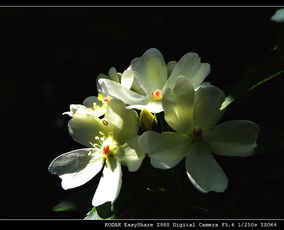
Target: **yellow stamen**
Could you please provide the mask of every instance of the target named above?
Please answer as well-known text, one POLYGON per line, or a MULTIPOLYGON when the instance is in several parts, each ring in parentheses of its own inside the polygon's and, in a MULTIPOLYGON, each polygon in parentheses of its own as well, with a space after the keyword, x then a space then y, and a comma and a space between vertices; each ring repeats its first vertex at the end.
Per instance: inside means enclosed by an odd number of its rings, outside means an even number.
POLYGON ((110 96, 104 97, 104 95, 102 94, 98 94, 98 97, 97 97, 99 101, 100 101, 104 104, 108 104, 110 102, 111 98, 110 96))
POLYGON ((103 125, 107 126, 108 125, 108 121, 106 120, 102 120, 103 125))
POLYGON ((162 91, 158 89, 154 91, 151 93, 151 96, 152 100, 161 100, 162 98, 162 91))

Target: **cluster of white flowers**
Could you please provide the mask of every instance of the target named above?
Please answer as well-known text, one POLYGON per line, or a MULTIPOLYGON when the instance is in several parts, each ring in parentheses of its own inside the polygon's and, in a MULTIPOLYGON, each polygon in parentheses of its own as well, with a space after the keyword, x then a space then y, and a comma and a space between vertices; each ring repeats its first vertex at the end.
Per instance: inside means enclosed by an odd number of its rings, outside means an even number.
POLYGON ((150 48, 142 56, 132 60, 129 67, 123 73, 119 73, 112 67, 109 71, 108 75, 100 74, 97 80, 98 97, 92 96, 85 99, 82 105, 70 105, 70 111, 65 113, 72 117, 68 124, 69 132, 74 140, 86 147, 63 154, 54 159, 49 166, 49 171, 62 179, 62 188, 68 189, 80 186, 89 181, 103 169, 101 178, 93 198, 92 204, 96 207, 106 202, 114 202, 118 197, 122 183, 122 165, 127 167, 130 172, 138 171, 147 153, 150 158, 151 165, 160 169, 171 169, 185 159, 186 173, 189 179, 198 190, 205 193, 212 191, 217 192, 222 192, 228 187, 228 180, 224 172, 211 153, 224 156, 234 156, 243 157, 253 155, 256 145, 259 128, 253 121, 241 120, 235 120, 217 124, 225 110, 220 108, 225 99, 224 92, 208 82, 202 83, 210 71, 210 64, 202 63, 198 54, 191 52, 184 55, 178 62, 172 60, 166 64, 162 55, 158 49, 150 48), (139 117, 139 110, 155 113, 164 113, 164 119, 173 131, 160 133, 153 130, 147 130, 141 133, 141 123, 139 117))

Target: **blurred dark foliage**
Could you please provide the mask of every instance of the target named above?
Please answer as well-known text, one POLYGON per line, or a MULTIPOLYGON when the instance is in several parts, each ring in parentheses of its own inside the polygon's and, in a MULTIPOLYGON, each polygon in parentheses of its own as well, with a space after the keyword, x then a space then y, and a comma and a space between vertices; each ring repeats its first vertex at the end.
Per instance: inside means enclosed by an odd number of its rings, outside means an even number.
MULTIPOLYGON (((71 139, 67 129, 68 117, 61 114, 68 110, 71 103, 81 103, 85 97, 96 94, 96 78, 99 73, 107 73, 108 69, 113 66, 120 72, 126 69, 133 58, 140 56, 149 48, 156 47, 163 53, 166 61, 176 60, 189 51, 197 52, 203 61, 211 64, 211 72, 207 80, 224 90, 227 94, 243 86, 241 82, 251 83, 266 77, 284 68, 279 58, 279 52, 272 49, 279 43, 281 25, 269 20, 277 8, 198 7, 170 8, 116 7, 57 8, 53 7, 15 8, 0 8, 0 76, 2 149, 1 166, 1 205, 0 218, 83 218, 87 211, 91 210, 91 198, 98 182, 97 176, 83 187, 65 191, 60 187, 60 179, 48 172, 47 166, 59 154, 82 147, 71 139), (82 198, 86 206, 82 210, 70 212, 52 212, 53 207, 62 200, 84 189, 88 192, 82 198)), ((265 128, 261 135, 262 152, 250 158, 232 158, 218 157, 217 159, 229 178, 229 186, 226 192, 221 194, 202 194, 195 190, 185 175, 182 163, 173 170, 180 177, 170 178, 172 173, 148 167, 147 159, 143 165, 143 170, 133 174, 125 172, 123 188, 119 202, 126 202, 122 207, 137 205, 136 210, 129 212, 125 209, 122 217, 145 218, 284 218, 282 208, 284 204, 283 131, 284 127, 282 105, 284 96, 283 77, 279 77, 259 87, 230 106, 223 120, 238 119, 245 119, 254 121, 265 128), (157 176, 149 176, 149 185, 141 184, 137 186, 137 177, 145 180, 143 171, 157 176), (172 197, 170 201, 158 187, 167 188, 172 197), (154 181, 160 174, 164 180, 154 181), (136 199, 126 195, 137 193, 136 199), (150 209, 149 204, 154 204, 157 210, 150 209)))

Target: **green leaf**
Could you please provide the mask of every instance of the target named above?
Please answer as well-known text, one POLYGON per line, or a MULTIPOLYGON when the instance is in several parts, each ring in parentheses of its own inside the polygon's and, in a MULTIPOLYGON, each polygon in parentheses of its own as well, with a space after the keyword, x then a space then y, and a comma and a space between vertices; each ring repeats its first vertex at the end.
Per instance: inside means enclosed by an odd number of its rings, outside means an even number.
POLYGON ((88 211, 91 205, 93 194, 94 196, 94 187, 92 186, 83 186, 77 191, 71 191, 75 193, 71 193, 73 194, 67 196, 64 200, 60 201, 57 205, 54 206, 53 211, 56 212, 80 212, 84 212, 83 213, 88 211))
POLYGON ((115 217, 116 216, 112 215, 107 218, 103 218, 99 215, 97 210, 96 207, 92 207, 94 208, 89 212, 87 214, 85 218, 83 219, 86 220, 103 220, 110 219, 114 219, 115 217))
POLYGON ((195 205, 190 205, 190 208, 194 210, 196 210, 203 213, 208 213, 211 211, 209 209, 201 206, 195 205))
POLYGON ((230 95, 225 98, 225 100, 221 106, 221 110, 225 109, 228 106, 236 99, 241 97, 252 91, 259 86, 260 86, 275 78, 280 76, 284 76, 283 73, 284 73, 284 69, 283 69, 279 71, 263 79, 262 79, 245 90, 241 90, 246 87, 247 83, 246 85, 247 80, 246 80, 243 82, 239 83, 239 85, 230 95))
POLYGON ((166 189, 161 187, 155 187, 153 188, 147 187, 146 190, 152 192, 158 191, 165 192, 166 192, 166 189))
POLYGON ((68 211, 72 211, 76 210, 77 205, 74 203, 69 201, 65 201, 65 200, 61 202, 56 205, 53 209, 54 212, 61 212, 68 211))
POLYGON ((111 202, 107 202, 101 205, 96 207, 96 211, 99 217, 103 219, 114 219, 115 217, 115 216, 113 212, 113 206, 111 202))
POLYGON ((86 218, 85 216, 84 220, 103 220, 97 213, 95 206, 91 211, 87 213, 86 218))

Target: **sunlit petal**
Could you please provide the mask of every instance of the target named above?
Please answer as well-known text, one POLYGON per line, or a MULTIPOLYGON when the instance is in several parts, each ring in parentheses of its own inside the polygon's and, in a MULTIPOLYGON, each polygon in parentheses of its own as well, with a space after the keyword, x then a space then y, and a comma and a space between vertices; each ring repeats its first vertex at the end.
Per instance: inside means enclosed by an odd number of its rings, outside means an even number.
POLYGON ((168 88, 165 92, 162 101, 163 106, 165 115, 165 119, 172 129, 173 128, 175 131, 180 132, 187 133, 191 132, 193 124, 192 123, 193 106, 194 100, 194 90, 192 84, 187 80, 184 77, 180 76, 176 82, 174 89, 168 88))
POLYGON ((146 102, 148 99, 148 97, 144 96, 143 96, 128 89, 118 83, 107 79, 102 79, 101 77, 98 82, 102 90, 102 91, 105 95, 109 95, 113 97, 117 98, 121 100, 126 104, 134 105, 135 104, 146 104, 146 102))
MULTIPOLYGON (((178 77, 181 75, 185 77, 189 80, 193 80, 193 85, 195 89, 198 85, 194 85, 201 82, 202 82, 209 72, 207 71, 208 69, 208 65, 200 62, 200 58, 199 55, 193 52, 189 52, 182 57, 180 59, 176 64, 169 77, 163 89, 168 88, 174 88, 176 82, 178 77)), ((209 70, 210 72, 210 67, 209 70)))
POLYGON ((92 205, 96 207, 103 204, 107 202, 114 202, 117 198, 119 194, 121 188, 122 182, 122 173, 121 166, 119 162, 113 159, 112 163, 113 167, 112 168, 106 165, 105 166, 103 170, 102 176, 100 180, 99 184, 97 188, 92 201, 92 205))
POLYGON ((117 99, 112 99, 108 104, 106 115, 106 116, 108 123, 107 127, 109 131, 111 131, 114 138, 119 144, 123 144, 127 141, 131 139, 138 134, 139 124, 138 116, 136 111, 127 109, 125 108, 125 104, 121 101, 117 99))
POLYGON ((79 149, 68 152, 61 155, 54 159, 50 164, 48 170, 53 174, 59 176, 62 180, 62 185, 63 189, 69 189, 74 188, 80 186, 84 184, 93 178, 101 169, 103 165, 103 160, 99 158, 94 158, 91 154, 93 150, 92 148, 86 148, 84 149, 79 149))
POLYGON ((131 109, 136 109, 141 110, 146 109, 153 113, 159 113, 163 111, 162 102, 161 100, 157 101, 150 101, 145 105, 131 105, 126 107, 126 108, 131 109))
POLYGON ((186 171, 189 178, 194 186, 201 192, 206 193, 212 191, 219 192, 223 192, 227 188, 228 184, 228 180, 224 172, 208 149, 204 145, 200 143, 194 143, 191 147, 188 155, 186 159, 186 171))
POLYGON ((86 114, 90 113, 84 105, 78 104, 71 104, 70 107, 70 111, 66 112, 63 113, 64 116, 65 114, 70 116, 72 117, 75 116, 73 115, 77 113, 80 114, 86 114))
POLYGON ((144 95, 151 95, 152 92, 158 89, 162 89, 167 79, 167 68, 163 56, 160 51, 154 48, 150 48, 142 56, 134 59, 131 62, 130 68, 134 75, 135 87, 139 89, 139 91, 144 93, 144 95))
POLYGON ((98 141, 94 138, 97 136, 100 136, 99 132, 107 133, 106 131, 106 127, 100 119, 96 116, 92 114, 75 114, 71 120, 69 121, 68 126, 69 133, 74 140, 79 143, 87 147, 92 147, 91 143, 95 143, 98 141))
POLYGON ((128 89, 130 89, 133 83, 134 79, 134 75, 132 71, 130 70, 125 70, 123 73, 122 77, 121 78, 121 85, 128 89))

